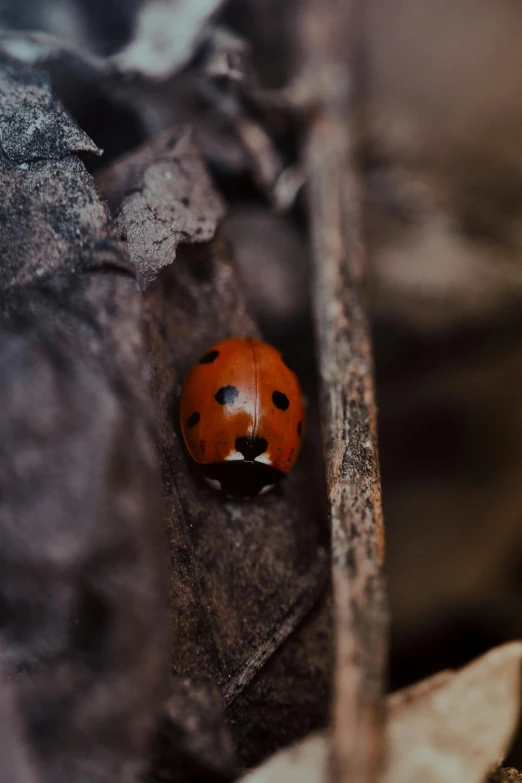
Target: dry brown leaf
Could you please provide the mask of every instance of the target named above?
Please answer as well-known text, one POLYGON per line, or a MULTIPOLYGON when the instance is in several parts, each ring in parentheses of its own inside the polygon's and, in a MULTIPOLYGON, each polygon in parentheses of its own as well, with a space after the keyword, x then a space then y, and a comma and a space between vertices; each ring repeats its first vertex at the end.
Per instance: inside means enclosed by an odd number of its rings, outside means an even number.
MULTIPOLYGON (((327 532, 323 517, 321 471, 309 442, 302 457, 279 491, 251 500, 227 499, 208 489, 188 460, 179 429, 178 399, 181 385, 192 364, 216 341, 235 335, 257 335, 257 330, 247 310, 241 285, 226 244, 220 236, 212 244, 190 245, 194 232, 176 249, 174 239, 162 256, 163 270, 145 291, 153 392, 156 404, 165 488, 165 524, 171 555, 172 666, 177 673, 193 677, 209 677, 218 683, 231 717, 241 757, 248 763, 270 752, 285 731, 295 738, 326 722, 330 655, 327 612, 320 612, 289 641, 323 593, 328 579, 327 532), (257 714, 249 706, 248 695, 255 692, 257 714), (261 670, 275 658, 271 676, 261 670), (277 677, 277 688, 270 682, 277 677), (275 704, 280 705, 275 719, 275 704)), ((168 204, 173 225, 189 210, 179 197, 187 165, 178 150, 196 153, 184 134, 174 130, 168 137, 120 160, 100 174, 98 181, 116 211, 119 229, 126 232, 128 253, 145 280, 158 273, 156 241, 167 229, 162 205, 168 204), (173 171, 171 178, 157 177, 155 189, 148 187, 142 161, 147 161, 145 170, 173 171), (139 241, 132 241, 136 218, 140 223, 139 241), (134 198, 140 209, 119 209, 134 198)), ((207 217, 209 226, 215 227, 219 202, 208 187, 196 189, 189 209, 207 217), (206 210, 207 203, 215 204, 213 212, 206 210)))
MULTIPOLYGON (((458 672, 443 672, 416 685, 392 695, 387 700, 388 719, 386 733, 388 751, 383 783, 445 783, 458 781, 464 783, 483 783, 489 771, 507 752, 519 718, 522 653, 522 642, 515 642, 492 650, 458 672)), ((292 748, 280 752, 244 779, 250 783, 278 783, 305 780, 309 783, 326 783, 329 779, 329 736, 323 734, 311 737, 292 748)))
POLYGON ((44 79, 19 65, 0 65, 0 81, 11 94, 2 98, 11 107, 0 150, 0 257, 0 409, 0 591, 2 607, 0 668, 16 674, 11 683, 22 726, 37 773, 46 781, 107 781, 140 768, 154 717, 161 702, 166 673, 163 562, 159 544, 158 471, 144 368, 141 301, 135 278, 110 235, 107 210, 83 165, 72 153, 82 135, 69 130, 71 119, 63 120, 61 108, 53 103, 44 79), (36 85, 28 101, 19 84, 36 85))

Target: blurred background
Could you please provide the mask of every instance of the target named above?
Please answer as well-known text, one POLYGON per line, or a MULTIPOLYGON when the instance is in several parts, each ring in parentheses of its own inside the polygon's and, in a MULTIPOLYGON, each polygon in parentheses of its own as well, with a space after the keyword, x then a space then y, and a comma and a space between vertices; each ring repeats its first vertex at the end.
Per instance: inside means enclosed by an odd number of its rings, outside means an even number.
MULTIPOLYGON (((365 192, 365 231, 370 263, 369 305, 373 324, 391 618, 390 690, 445 668, 458 666, 497 643, 522 637, 522 51, 522 5, 516 0, 366 0, 361 75, 361 123, 356 152, 365 192)), ((305 191, 307 178, 298 161, 303 121, 284 104, 281 91, 298 72, 299 0, 235 0, 201 4, 211 11, 179 69, 151 80, 140 75, 122 80, 102 74, 88 56, 141 59, 133 40, 144 26, 144 6, 179 12, 178 40, 190 39, 190 2, 115 0, 0 0, 0 23, 5 30, 44 30, 67 42, 67 51, 53 44, 38 50, 66 107, 106 154, 88 164, 92 170, 174 123, 191 122, 217 186, 228 202, 227 232, 253 309, 265 336, 291 356, 309 396, 312 421, 317 415, 305 191)), ((512 761, 522 766, 522 743, 518 741, 512 761)))

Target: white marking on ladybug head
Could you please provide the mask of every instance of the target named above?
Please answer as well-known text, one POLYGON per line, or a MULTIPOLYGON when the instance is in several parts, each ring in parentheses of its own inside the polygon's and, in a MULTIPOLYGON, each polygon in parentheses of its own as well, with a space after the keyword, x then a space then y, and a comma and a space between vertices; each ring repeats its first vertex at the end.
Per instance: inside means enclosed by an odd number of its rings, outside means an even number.
POLYGON ((243 454, 237 451, 231 451, 224 460, 229 461, 237 461, 244 460, 245 458, 243 454))
POLYGON ((210 477, 205 477, 205 479, 208 485, 213 489, 219 491, 222 489, 221 482, 215 479, 209 478, 210 477))
POLYGON ((271 484, 273 485, 266 485, 260 490, 258 494, 261 495, 267 494, 269 492, 275 487, 275 484, 271 484))
POLYGON ((255 461, 269 465, 273 464, 272 463, 270 456, 266 452, 262 454, 255 457, 255 461))

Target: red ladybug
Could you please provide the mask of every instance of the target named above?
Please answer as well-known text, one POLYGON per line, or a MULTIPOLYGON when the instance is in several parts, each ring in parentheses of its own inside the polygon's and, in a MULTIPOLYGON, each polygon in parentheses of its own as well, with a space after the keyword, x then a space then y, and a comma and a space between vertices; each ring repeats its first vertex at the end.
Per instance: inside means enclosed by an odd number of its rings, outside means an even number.
POLYGON ((181 428, 188 451, 195 462, 203 466, 208 483, 215 489, 221 489, 229 494, 251 495, 268 491, 290 470, 297 458, 302 442, 305 416, 301 391, 296 375, 286 364, 280 352, 265 342, 247 338, 233 338, 217 344, 202 356, 187 376, 182 391, 180 405, 181 428))

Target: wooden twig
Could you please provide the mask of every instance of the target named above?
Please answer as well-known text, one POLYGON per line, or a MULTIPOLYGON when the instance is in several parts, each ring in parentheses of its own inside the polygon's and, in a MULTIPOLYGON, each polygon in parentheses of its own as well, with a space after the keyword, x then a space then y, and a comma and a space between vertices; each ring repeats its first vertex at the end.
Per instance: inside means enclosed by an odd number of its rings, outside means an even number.
POLYGON ((351 141, 354 131, 350 102, 353 93, 350 82, 351 41, 354 37, 354 3, 347 0, 308 0, 304 7, 302 34, 305 77, 311 87, 313 106, 305 151, 309 180, 309 201, 314 252, 315 283, 313 292, 319 360, 326 481, 331 520, 332 558, 336 632, 336 681, 333 722, 333 770, 337 781, 364 783, 377 780, 381 762, 382 722, 381 694, 386 643, 387 620, 381 570, 384 542, 376 426, 376 411, 372 375, 372 354, 363 296, 365 270, 359 187, 351 158, 351 141))

